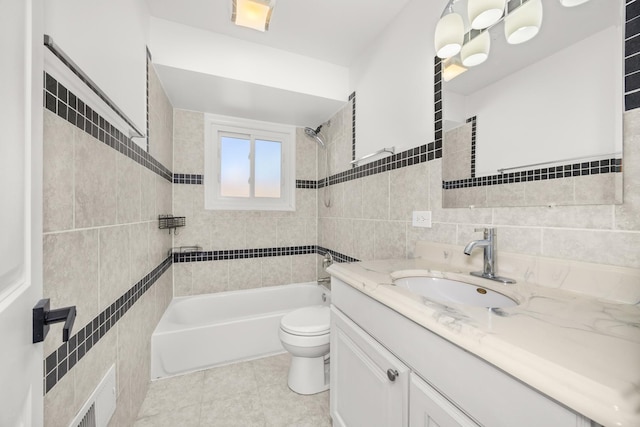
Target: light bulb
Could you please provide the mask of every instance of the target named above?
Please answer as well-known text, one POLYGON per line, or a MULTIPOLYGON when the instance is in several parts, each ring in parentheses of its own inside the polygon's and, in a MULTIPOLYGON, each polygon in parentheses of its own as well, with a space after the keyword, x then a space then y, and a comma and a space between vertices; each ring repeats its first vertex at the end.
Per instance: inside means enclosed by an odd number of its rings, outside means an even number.
POLYGON ((441 18, 436 25, 434 41, 437 56, 441 58, 448 58, 455 55, 460 51, 464 37, 464 25, 462 17, 456 13, 449 13, 441 18))
POLYGON ((467 9, 469 20, 472 29, 485 29, 498 22, 504 13, 506 0, 469 0, 467 9))
POLYGON ((484 31, 463 45, 461 52, 461 56, 462 64, 467 67, 471 67, 476 66, 484 62, 488 57, 490 46, 490 36, 488 31, 484 31))
POLYGON ((507 15, 504 20, 505 36, 509 44, 518 44, 526 42, 536 36, 539 31, 542 21, 543 10, 541 0, 529 0, 507 15))

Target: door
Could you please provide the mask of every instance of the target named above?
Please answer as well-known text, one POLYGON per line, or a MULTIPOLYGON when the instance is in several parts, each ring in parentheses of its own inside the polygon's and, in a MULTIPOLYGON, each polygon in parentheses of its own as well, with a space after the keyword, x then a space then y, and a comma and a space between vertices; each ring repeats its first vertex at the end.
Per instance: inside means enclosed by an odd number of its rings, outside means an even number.
POLYGON ((410 375, 410 405, 409 423, 410 427, 478 427, 478 424, 475 423, 450 402, 423 380, 412 372, 410 375))
POLYGON ((0 426, 41 426, 43 422, 42 407, 43 397, 43 343, 32 344, 32 308, 42 296, 42 89, 43 85, 42 56, 42 0, 0 0, 0 124, 2 131, 0 144, 0 241, 0 426))
POLYGON ((403 427, 408 425, 408 381, 409 369, 380 344, 336 309, 332 307, 331 338, 331 385, 330 402, 333 425, 337 427, 403 427))

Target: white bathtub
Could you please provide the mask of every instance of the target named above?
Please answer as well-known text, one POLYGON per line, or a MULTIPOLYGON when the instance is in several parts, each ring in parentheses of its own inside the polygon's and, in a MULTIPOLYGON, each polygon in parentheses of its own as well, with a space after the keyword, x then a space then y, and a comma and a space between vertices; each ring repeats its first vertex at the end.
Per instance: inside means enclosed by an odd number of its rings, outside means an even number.
POLYGON ((330 292, 315 282, 305 283, 176 298, 172 300, 157 326, 151 338, 151 379, 166 377, 239 361, 257 358, 284 352, 278 334, 280 320, 287 313, 297 308, 313 305, 330 303, 330 292), (323 302, 323 293, 327 300, 323 302))

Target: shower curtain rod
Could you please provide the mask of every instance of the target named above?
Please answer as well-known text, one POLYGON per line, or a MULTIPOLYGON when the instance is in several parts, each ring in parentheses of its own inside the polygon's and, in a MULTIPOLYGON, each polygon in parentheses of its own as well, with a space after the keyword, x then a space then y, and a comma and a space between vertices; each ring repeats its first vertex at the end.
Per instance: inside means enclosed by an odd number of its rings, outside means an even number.
POLYGON ((129 135, 130 139, 136 137, 144 138, 145 136, 136 126, 133 122, 87 75, 68 55, 55 44, 52 37, 45 34, 44 37, 44 45, 58 58, 99 97, 121 118, 129 125, 132 131, 129 135))

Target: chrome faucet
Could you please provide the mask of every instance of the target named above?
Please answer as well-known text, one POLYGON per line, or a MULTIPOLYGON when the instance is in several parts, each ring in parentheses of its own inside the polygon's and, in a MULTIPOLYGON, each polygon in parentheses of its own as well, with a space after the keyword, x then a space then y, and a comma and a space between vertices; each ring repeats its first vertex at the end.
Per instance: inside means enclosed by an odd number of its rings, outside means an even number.
POLYGON ((467 255, 471 255, 471 253, 476 247, 480 247, 484 248, 484 254, 483 271, 469 273, 472 275, 492 280, 501 282, 505 284, 511 284, 515 283, 515 280, 509 278, 498 276, 496 275, 497 267, 497 232, 495 228, 478 228, 474 231, 483 231, 484 235, 483 240, 475 240, 468 243, 464 249, 464 253, 467 255))

